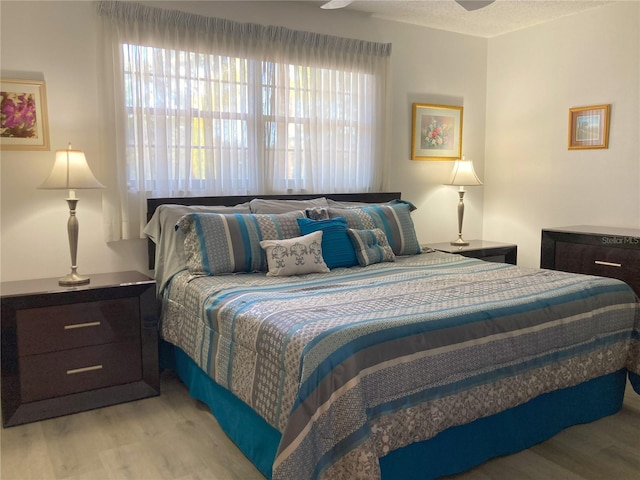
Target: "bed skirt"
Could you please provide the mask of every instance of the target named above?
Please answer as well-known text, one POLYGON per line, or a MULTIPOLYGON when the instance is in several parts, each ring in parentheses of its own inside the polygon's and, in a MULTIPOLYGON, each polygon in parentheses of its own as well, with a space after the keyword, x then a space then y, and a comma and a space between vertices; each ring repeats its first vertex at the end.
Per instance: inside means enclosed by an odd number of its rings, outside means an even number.
MULTIPOLYGON (((412 444, 395 451, 380 459, 383 480, 404 480, 408 478, 428 480, 465 471, 492 458, 521 451, 545 440, 571 425, 591 422, 617 412, 622 406, 628 371, 624 369, 572 387, 544 394, 518 407, 463 425, 445 430, 429 440, 412 444)), ((249 407, 227 390, 214 382, 178 347, 161 342, 161 366, 175 371, 189 390, 190 396, 207 404, 222 429, 266 478, 271 478, 271 469, 280 439, 280 433, 268 424, 249 407)))

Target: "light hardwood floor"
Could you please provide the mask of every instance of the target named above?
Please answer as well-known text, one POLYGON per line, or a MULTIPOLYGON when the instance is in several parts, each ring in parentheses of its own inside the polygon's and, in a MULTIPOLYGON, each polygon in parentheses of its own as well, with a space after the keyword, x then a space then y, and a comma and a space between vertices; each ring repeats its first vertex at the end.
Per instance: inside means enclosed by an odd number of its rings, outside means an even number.
MULTIPOLYGON (((144 480, 263 480, 259 473, 222 432, 205 405, 190 398, 185 388, 171 371, 162 374, 162 396, 1 430, 1 480, 144 480)), ((490 461, 466 473, 451 478, 458 480, 556 480, 604 479, 609 480, 640 480, 640 397, 628 386, 623 408, 619 413, 590 424, 571 427, 548 441, 522 452, 490 461)))

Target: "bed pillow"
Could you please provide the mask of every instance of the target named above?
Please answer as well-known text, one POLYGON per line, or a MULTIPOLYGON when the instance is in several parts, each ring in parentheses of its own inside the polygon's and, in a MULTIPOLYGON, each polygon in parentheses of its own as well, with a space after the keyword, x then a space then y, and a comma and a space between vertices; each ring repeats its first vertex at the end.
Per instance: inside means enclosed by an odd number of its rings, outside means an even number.
POLYGON ((361 266, 365 266, 377 263, 386 262, 395 262, 395 256, 393 251, 388 243, 386 235, 382 229, 377 228, 375 229, 360 230, 356 229, 348 229, 347 232, 354 247, 358 261, 361 266))
POLYGON ((182 231, 175 228, 177 221, 186 214, 199 212, 216 213, 250 213, 249 202, 232 206, 218 206, 166 204, 158 206, 143 231, 155 244, 155 275, 158 291, 162 291, 169 279, 178 272, 187 269, 184 250, 184 235, 182 231))
POLYGON ((349 208, 365 206, 378 205, 388 205, 393 204, 399 202, 406 203, 410 206, 410 211, 413 211, 417 209, 412 203, 401 199, 396 199, 384 202, 371 202, 349 201, 338 201, 327 198, 328 206, 336 208, 349 208))
POLYGON ((328 207, 327 211, 330 218, 345 217, 349 228, 364 230, 379 228, 383 230, 395 255, 408 255, 419 254, 421 250, 410 214, 411 210, 416 208, 410 203, 399 199, 385 204, 381 204, 343 209, 328 207))
POLYGON ((285 213, 293 211, 305 210, 306 208, 323 207, 328 207, 327 199, 324 197, 318 197, 318 198, 306 200, 268 199, 252 199, 250 202, 251 213, 262 214, 270 214, 285 213))
POLYGON ((347 222, 345 218, 341 217, 323 220, 314 220, 307 218, 299 218, 297 220, 302 236, 317 231, 323 231, 321 246, 322 245, 323 258, 330 269, 342 267, 349 267, 358 265, 358 262, 353 245, 347 233, 347 222))
POLYGON ((212 275, 228 273, 263 271, 267 270, 266 258, 263 250, 260 246, 260 241, 300 237, 300 230, 296 218, 304 218, 304 212, 297 211, 280 214, 219 214, 195 213, 184 216, 178 222, 177 227, 185 233, 184 247, 189 273, 212 275))
POLYGON ((329 206, 337 208, 347 208, 358 207, 362 206, 373 205, 373 203, 364 202, 356 201, 338 201, 328 198, 327 201, 329 206))
POLYGON ((321 245, 323 233, 322 231, 317 231, 306 235, 294 238, 282 240, 264 240, 260 242, 260 246, 265 250, 268 266, 268 271, 267 276, 284 276, 301 275, 311 273, 325 273, 330 271, 323 258, 321 245))

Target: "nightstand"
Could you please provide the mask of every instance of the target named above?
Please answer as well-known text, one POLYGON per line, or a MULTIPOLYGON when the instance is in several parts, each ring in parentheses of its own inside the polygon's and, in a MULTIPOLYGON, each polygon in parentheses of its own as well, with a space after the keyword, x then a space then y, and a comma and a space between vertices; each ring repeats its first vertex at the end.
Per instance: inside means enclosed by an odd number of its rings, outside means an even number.
POLYGON ((469 245, 461 247, 454 246, 447 242, 427 244, 422 245, 422 249, 430 248, 434 250, 449 253, 462 255, 466 257, 476 258, 488 261, 511 264, 515 265, 517 262, 517 245, 513 244, 509 244, 480 240, 471 240, 469 245))
POLYGON ((6 427, 138 399, 160 395, 157 328, 158 309, 154 280, 138 272, 92 274, 90 284, 77 287, 60 287, 56 278, 0 283, 1 330, 2 420, 6 427))

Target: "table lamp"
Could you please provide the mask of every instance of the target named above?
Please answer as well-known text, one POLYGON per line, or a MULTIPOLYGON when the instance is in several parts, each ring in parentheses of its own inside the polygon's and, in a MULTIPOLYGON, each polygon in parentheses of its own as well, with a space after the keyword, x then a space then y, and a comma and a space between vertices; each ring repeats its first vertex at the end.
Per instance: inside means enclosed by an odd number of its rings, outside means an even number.
POLYGON ((462 236, 462 228, 464 212, 464 204, 463 200, 465 192, 464 187, 482 185, 482 183, 476 174, 471 160, 466 160, 463 155, 462 159, 456 161, 454 165, 450 179, 447 185, 452 185, 460 187, 458 192, 459 196, 458 209, 458 239, 449 243, 452 245, 457 246, 465 246, 469 245, 469 242, 465 241, 462 236))
POLYGON ((43 189, 55 189, 68 190, 68 196, 66 200, 69 206, 70 214, 67 225, 71 258, 71 273, 59 279, 59 286, 71 286, 82 285, 90 283, 90 277, 82 276, 77 273, 77 267, 76 263, 79 225, 76 216, 76 208, 78 200, 75 190, 80 189, 91 189, 106 188, 95 178, 88 165, 84 153, 78 150, 73 150, 70 143, 68 149, 56 151, 55 163, 49 176, 38 188, 43 189))

